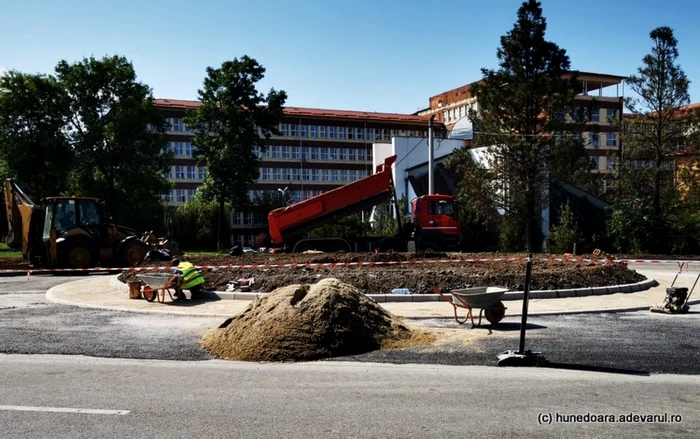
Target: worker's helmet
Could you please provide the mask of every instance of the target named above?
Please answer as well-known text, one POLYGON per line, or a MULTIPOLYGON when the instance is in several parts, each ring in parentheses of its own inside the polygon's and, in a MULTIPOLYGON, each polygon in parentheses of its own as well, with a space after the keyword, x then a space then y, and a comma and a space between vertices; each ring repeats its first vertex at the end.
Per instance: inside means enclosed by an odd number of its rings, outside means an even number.
POLYGON ((180 264, 180 260, 177 258, 173 258, 171 262, 173 266, 178 266, 180 264))

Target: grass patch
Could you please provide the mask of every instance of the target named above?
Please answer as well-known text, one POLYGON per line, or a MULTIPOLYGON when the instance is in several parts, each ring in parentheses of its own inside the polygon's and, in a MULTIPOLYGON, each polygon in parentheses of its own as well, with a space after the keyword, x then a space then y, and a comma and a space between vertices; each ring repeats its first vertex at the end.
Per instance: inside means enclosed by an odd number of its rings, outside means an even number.
POLYGON ((0 258, 21 258, 21 253, 20 251, 9 248, 5 243, 0 243, 0 258))

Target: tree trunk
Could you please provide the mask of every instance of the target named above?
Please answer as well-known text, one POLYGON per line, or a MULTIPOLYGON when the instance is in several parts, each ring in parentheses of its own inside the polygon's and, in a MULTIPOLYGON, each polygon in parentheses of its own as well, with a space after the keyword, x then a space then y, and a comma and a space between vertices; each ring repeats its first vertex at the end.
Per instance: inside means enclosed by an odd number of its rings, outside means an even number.
POLYGON ((218 225, 217 240, 217 251, 222 251, 223 249, 222 235, 222 231, 224 211, 224 202, 220 200, 219 205, 218 225))

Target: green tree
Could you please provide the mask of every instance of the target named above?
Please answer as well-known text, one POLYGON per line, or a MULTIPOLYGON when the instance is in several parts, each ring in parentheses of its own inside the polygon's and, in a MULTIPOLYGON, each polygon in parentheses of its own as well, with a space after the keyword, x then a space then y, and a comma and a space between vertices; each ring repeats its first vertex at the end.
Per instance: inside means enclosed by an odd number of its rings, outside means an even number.
MULTIPOLYGON (((228 202, 236 208, 247 205, 247 187, 258 178, 261 161, 254 151, 256 146, 263 151, 266 147, 265 140, 272 134, 279 134, 278 126, 283 116, 283 107, 287 97, 286 92, 271 89, 266 96, 257 91, 256 84, 264 78, 265 69, 253 58, 244 55, 240 60, 226 61, 218 68, 207 67, 203 88, 198 91, 201 105, 187 113, 184 122, 194 130, 194 157, 209 169, 201 189, 206 200, 217 200, 220 207, 219 221, 221 230, 224 216, 223 205, 228 202)), ((219 229, 217 247, 222 248, 222 235, 219 229)))
POLYGON ((67 182, 72 163, 73 152, 64 130, 70 110, 68 97, 55 78, 50 76, 9 71, 0 78, 0 152, 2 156, 5 176, 17 178, 22 189, 34 199, 39 200, 43 197, 62 194, 67 188, 67 182))
MULTIPOLYGON (((570 69, 570 60, 565 50, 545 39, 546 24, 540 1, 530 0, 523 3, 518 11, 517 20, 511 31, 501 37, 501 44, 497 51, 499 70, 482 69, 484 80, 473 86, 472 91, 479 103, 479 111, 470 110, 469 116, 475 128, 475 145, 491 147, 485 169, 474 169, 467 171, 476 177, 487 178, 486 187, 471 180, 462 181, 461 188, 467 193, 480 190, 486 205, 502 209, 505 214, 503 231, 512 237, 522 238, 522 242, 516 242, 511 245, 525 246, 529 251, 538 251, 542 246, 541 212, 546 200, 546 188, 553 173, 551 165, 569 150, 574 143, 558 141, 555 133, 560 133, 562 137, 569 137, 571 111, 577 83, 575 75, 570 69)), ((462 163, 470 162, 469 151, 461 151, 462 163)), ((588 165, 579 160, 573 164, 588 170, 588 165)))
POLYGON ((76 193, 104 198, 115 219, 136 228, 150 228, 162 222, 162 197, 171 187, 165 176, 170 157, 170 153, 164 153, 165 142, 165 120, 159 110, 154 106, 152 92, 148 86, 138 81, 133 66, 125 57, 113 56, 99 59, 91 57, 70 65, 65 59, 57 64, 56 71, 58 80, 70 99, 71 116, 68 125, 68 134, 75 152, 75 162, 71 184, 76 193))
MULTIPOLYGON (((203 200, 199 192, 194 198, 190 198, 185 204, 178 206, 173 219, 173 233, 181 249, 211 249, 216 247, 217 237, 217 226, 219 206, 216 202, 203 200)), ((227 205, 225 208, 225 212, 228 218, 231 213, 231 208, 227 205)), ((225 226, 226 233, 229 233, 229 227, 225 226)))
MULTIPOLYGON (((694 112, 682 108, 690 103, 689 80, 677 61, 678 56, 677 41, 671 28, 663 26, 650 31, 650 37, 653 43, 651 52, 643 57, 643 66, 639 67, 636 75, 631 75, 626 82, 635 95, 625 98, 625 103, 632 117, 624 121, 627 127, 622 137, 625 160, 644 160, 648 167, 641 172, 652 174, 649 183, 636 187, 636 193, 630 194, 636 197, 643 196, 651 190, 651 205, 654 218, 663 222, 665 208, 663 192, 665 187, 670 186, 674 175, 669 171, 669 154, 687 145, 695 144, 699 139, 697 130, 688 128, 698 123, 698 115, 694 112)), ((628 173, 634 173, 635 169, 627 169, 628 173)))
POLYGON ((555 253, 570 253, 574 251, 574 247, 580 238, 579 227, 576 219, 569 203, 568 202, 561 205, 559 222, 550 228, 549 236, 551 240, 550 246, 550 250, 555 253))

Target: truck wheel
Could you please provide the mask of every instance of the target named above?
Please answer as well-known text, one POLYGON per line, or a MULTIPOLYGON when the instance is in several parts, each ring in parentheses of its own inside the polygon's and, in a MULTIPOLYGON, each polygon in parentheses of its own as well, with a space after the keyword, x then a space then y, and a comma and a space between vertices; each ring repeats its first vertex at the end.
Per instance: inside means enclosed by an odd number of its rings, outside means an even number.
POLYGON ((126 267, 132 267, 137 264, 142 262, 145 258, 149 250, 148 246, 140 240, 131 240, 126 242, 120 250, 121 262, 126 267))
POLYGON ((76 268, 80 269, 87 268, 91 268, 96 266, 98 257, 93 245, 87 241, 80 240, 68 243, 66 247, 62 251, 62 265, 68 268, 76 268))

